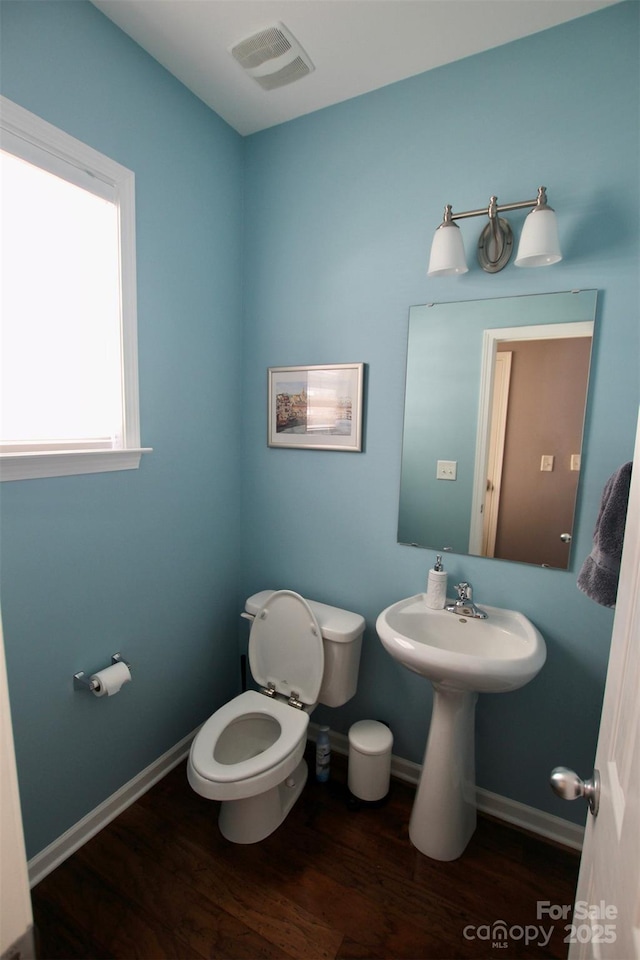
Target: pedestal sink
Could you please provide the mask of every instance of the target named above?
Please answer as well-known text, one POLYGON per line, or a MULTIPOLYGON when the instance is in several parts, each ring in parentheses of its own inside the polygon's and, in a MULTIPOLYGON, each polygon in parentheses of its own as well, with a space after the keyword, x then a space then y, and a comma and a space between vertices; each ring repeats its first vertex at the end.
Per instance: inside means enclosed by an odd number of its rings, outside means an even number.
POLYGON ((409 825, 410 840, 421 852, 434 859, 446 861, 455 859, 463 853, 476 827, 474 728, 478 692, 506 692, 522 687, 537 675, 546 660, 546 647, 542 636, 533 624, 520 612, 482 605, 487 619, 474 619, 443 610, 432 610, 426 606, 424 593, 390 605, 377 617, 376 628, 381 642, 390 655, 409 669, 430 680, 434 690, 433 710, 423 766, 409 825))

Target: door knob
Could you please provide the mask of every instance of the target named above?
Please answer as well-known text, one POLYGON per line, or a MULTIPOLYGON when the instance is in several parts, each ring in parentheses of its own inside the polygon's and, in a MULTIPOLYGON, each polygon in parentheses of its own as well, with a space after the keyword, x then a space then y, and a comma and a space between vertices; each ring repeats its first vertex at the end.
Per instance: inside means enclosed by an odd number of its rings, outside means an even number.
POLYGON ((600 792, 600 778, 599 771, 595 768, 591 780, 583 781, 574 771, 564 767, 557 767, 552 770, 550 778, 550 784, 555 793, 563 799, 572 800, 584 796, 588 801, 591 814, 595 817, 598 813, 600 792))
POLYGON ((560 539, 565 543, 570 543, 572 540, 572 535, 569 533, 564 533, 560 534, 560 539))

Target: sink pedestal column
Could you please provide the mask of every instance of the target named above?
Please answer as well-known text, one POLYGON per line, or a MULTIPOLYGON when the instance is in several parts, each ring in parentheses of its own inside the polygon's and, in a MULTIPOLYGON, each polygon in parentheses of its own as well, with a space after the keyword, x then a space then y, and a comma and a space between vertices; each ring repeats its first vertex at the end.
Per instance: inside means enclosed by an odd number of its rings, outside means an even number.
POLYGON ((442 861, 454 860, 462 854, 476 828, 475 763, 475 706, 478 694, 474 692, 458 690, 433 682, 434 698, 431 722, 421 775, 410 819, 409 834, 411 841, 418 850, 427 856, 442 861))

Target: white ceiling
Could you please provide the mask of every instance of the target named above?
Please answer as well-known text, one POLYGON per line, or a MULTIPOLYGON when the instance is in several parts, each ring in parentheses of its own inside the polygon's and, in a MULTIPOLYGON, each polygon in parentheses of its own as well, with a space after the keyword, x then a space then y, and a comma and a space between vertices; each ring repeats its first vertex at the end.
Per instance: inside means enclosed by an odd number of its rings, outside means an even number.
POLYGON ((425 71, 595 11, 620 0, 92 0, 99 9, 242 135, 247 135, 425 71), (240 40, 280 21, 291 31, 311 59, 316 70, 296 83, 267 92, 248 76, 227 50, 240 40))

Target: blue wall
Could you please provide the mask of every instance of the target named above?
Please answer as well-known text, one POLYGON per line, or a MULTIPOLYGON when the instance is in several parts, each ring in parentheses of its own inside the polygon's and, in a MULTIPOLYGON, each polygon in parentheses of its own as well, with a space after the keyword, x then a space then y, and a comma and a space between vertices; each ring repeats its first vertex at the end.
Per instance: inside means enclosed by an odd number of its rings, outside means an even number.
MULTIPOLYGON (((470 579, 481 602, 519 608, 537 624, 548 644, 548 661, 539 678, 519 692, 479 698, 476 772, 480 786, 563 817, 584 818, 584 810, 555 800, 548 787, 548 772, 559 762, 588 773, 592 766, 613 615, 576 589, 576 572, 589 550, 600 494, 609 474, 631 456, 639 398, 638 183, 638 4, 627 3, 447 66, 250 137, 247 142, 245 292, 245 541, 252 543, 243 563, 243 593, 266 586, 292 586, 311 597, 357 610, 368 620, 357 698, 339 710, 319 709, 314 717, 345 733, 353 720, 369 716, 391 722, 397 755, 420 762, 431 710, 429 685, 390 660, 373 631, 376 616, 387 604, 421 590, 435 554, 396 544, 406 346, 409 304, 589 288, 601 290, 592 385, 593 412, 587 425, 583 480, 571 571, 559 572, 479 558, 446 556, 451 582, 470 579), (481 207, 494 192, 505 202, 534 196, 540 183, 548 187, 551 205, 557 208, 565 260, 549 269, 527 270, 510 266, 492 277, 470 262, 470 272, 461 278, 426 278, 429 244, 447 201, 458 211, 481 207), (270 365, 366 361, 367 365, 366 451, 362 454, 269 449, 265 446, 264 369, 270 365)), ((481 221, 461 226, 471 260, 481 221)), ((452 382, 449 429, 454 432, 460 415, 452 382)), ((517 233, 526 213, 509 215, 517 233)))
MULTIPOLYGON (((237 613, 244 594, 269 586, 285 586, 366 615, 367 625, 358 696, 341 710, 319 709, 314 717, 345 733, 352 721, 368 715, 390 721, 398 755, 420 762, 431 708, 428 684, 391 662, 374 635, 375 617, 386 604, 422 589, 432 554, 395 543, 409 304, 590 287, 600 290, 593 385, 572 571, 564 573, 475 558, 447 557, 450 577, 470 579, 485 603, 519 607, 546 636, 550 659, 538 679, 518 693, 480 698, 478 710, 478 781, 481 786, 567 818, 584 815, 549 795, 547 772, 560 761, 588 773, 593 757, 613 615, 576 591, 579 560, 588 553, 600 492, 609 474, 631 454, 638 400, 638 6, 629 2, 250 137, 243 140, 87 3, 4 1, 2 6, 2 93, 136 171, 137 191, 141 415, 143 443, 155 447, 138 472, 2 484, 2 602, 19 773, 30 857, 186 734, 237 689, 237 613), (470 210, 496 193, 506 201, 532 195, 543 182, 558 213, 565 260, 547 271, 508 269, 493 278, 473 266, 463 279, 426 279, 428 247, 445 202, 470 210), (365 451, 361 454, 269 449, 266 445, 266 368, 271 365, 366 361, 365 451), (71 690, 72 672, 97 668, 118 647, 135 663, 135 681, 112 701, 98 702, 71 690)), ((455 384, 452 389, 451 430, 456 425, 455 384)))
POLYGON ((136 173, 139 355, 142 441, 155 452, 144 456, 139 471, 2 484, 2 605, 19 775, 29 856, 33 855, 183 737, 238 688, 237 613, 239 579, 239 503, 242 143, 239 136, 88 3, 2 3, 2 94, 132 169, 136 173), (112 700, 100 700, 72 690, 72 673, 102 668, 117 649, 132 661, 134 681, 112 700))

